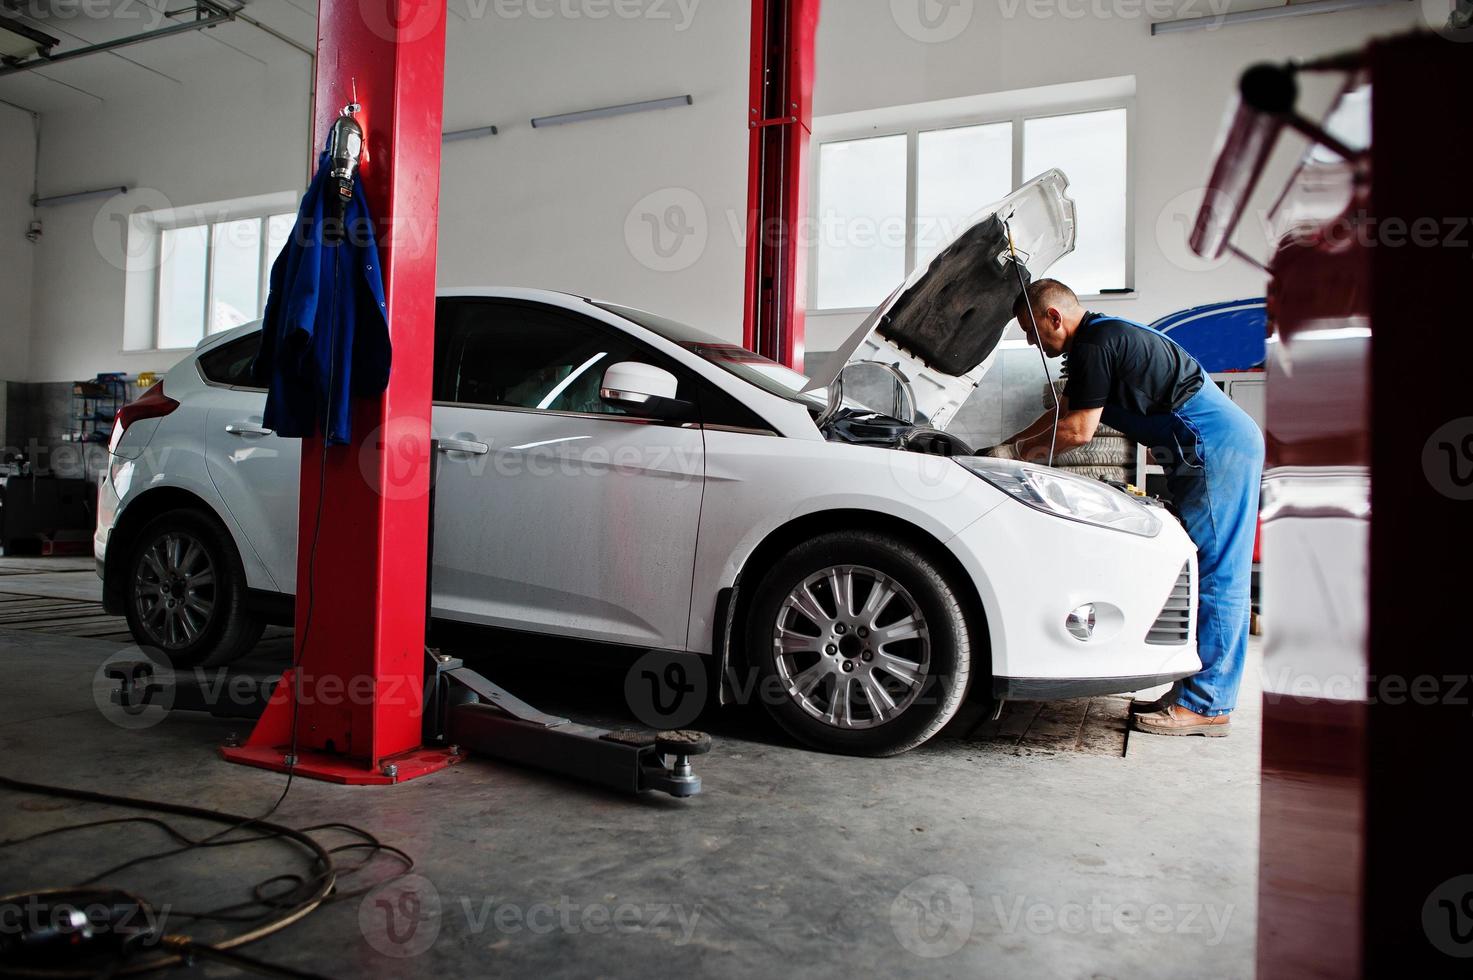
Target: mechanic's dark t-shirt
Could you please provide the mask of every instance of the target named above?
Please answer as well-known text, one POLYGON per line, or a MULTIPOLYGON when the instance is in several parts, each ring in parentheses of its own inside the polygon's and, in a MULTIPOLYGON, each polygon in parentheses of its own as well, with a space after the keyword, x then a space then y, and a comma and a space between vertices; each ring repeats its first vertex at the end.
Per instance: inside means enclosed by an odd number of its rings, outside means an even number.
POLYGON ((1070 410, 1099 408, 1107 405, 1137 415, 1161 415, 1179 408, 1207 382, 1201 365, 1177 344, 1154 329, 1089 312, 1082 320, 1065 361, 1066 380, 1065 393, 1070 410))

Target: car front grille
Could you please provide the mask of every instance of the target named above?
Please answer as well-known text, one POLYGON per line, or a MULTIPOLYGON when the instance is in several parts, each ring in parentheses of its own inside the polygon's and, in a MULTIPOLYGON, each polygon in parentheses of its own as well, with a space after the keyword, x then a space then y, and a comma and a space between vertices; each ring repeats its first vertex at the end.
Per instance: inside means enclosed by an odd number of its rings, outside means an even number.
POLYGON ((1155 645, 1184 645, 1189 639, 1193 609, 1193 585, 1190 561, 1183 568, 1160 613, 1148 632, 1146 642, 1155 645))

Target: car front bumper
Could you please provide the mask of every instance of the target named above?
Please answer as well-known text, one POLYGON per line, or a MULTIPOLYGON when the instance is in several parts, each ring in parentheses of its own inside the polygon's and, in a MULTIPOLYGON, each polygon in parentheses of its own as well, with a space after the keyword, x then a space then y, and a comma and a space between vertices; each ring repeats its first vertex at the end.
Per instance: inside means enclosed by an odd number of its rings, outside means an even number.
POLYGON ((1064 519, 1009 500, 963 530, 947 544, 973 577, 987 617, 994 693, 1004 697, 1038 699, 1128 692, 1171 681, 1200 671, 1195 632, 1195 613, 1198 591, 1195 547, 1177 520, 1161 510, 1162 531, 1150 538, 1064 519), (1190 604, 1183 635, 1164 639, 1158 634, 1147 640, 1179 582, 1189 583, 1190 604), (1097 625, 1089 639, 1080 640, 1065 625, 1071 611, 1091 602, 1097 610, 1097 625))

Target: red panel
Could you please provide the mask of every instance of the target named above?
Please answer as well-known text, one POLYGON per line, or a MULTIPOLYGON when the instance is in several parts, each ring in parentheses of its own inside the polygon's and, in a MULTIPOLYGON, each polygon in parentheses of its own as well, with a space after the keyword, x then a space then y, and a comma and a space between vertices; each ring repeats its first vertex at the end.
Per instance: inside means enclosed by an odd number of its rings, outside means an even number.
MULTIPOLYGON (((360 169, 365 193, 377 223, 393 360, 388 388, 380 399, 354 404, 353 445, 324 451, 320 439, 304 440, 302 452, 296 629, 301 698, 295 712, 300 774, 339 781, 381 783, 380 764, 418 749, 421 736, 427 549, 429 450, 439 163, 444 75, 445 6, 420 0, 320 0, 314 123, 316 146, 321 147, 340 108, 357 97, 367 138, 367 155, 360 169), (318 485, 324 494, 319 529, 318 485)), ((291 741, 292 707, 285 697, 273 700, 247 746, 223 753, 234 761, 277 768, 291 741)), ((400 767, 400 780, 448 763, 449 754, 435 752, 400 767)))
POLYGON ((1468 216, 1473 215, 1473 130, 1464 112, 1452 126, 1445 107, 1427 99, 1428 92, 1467 92, 1473 83, 1473 49, 1431 34, 1401 36, 1371 46, 1369 62, 1372 76, 1371 306, 1372 499, 1369 663, 1377 686, 1367 716, 1365 967, 1367 976, 1469 975, 1471 888, 1473 850, 1466 799, 1467 748, 1473 744, 1473 710, 1469 706, 1469 638, 1463 621, 1473 587, 1473 514, 1467 492, 1473 405, 1464 373, 1473 356, 1465 299, 1471 271, 1468 216))
MULTIPOLYGON (((1467 962, 1467 875, 1473 860, 1460 779, 1473 729, 1467 698, 1467 636, 1459 618, 1473 584, 1466 556, 1473 551, 1473 522, 1445 467, 1473 462, 1443 457, 1440 433, 1470 431, 1467 387, 1454 377, 1473 356, 1473 339, 1459 310, 1469 266, 1467 241, 1456 232, 1473 212, 1473 129, 1446 125, 1445 112, 1424 93, 1465 90, 1473 74, 1473 52, 1429 33, 1374 43, 1364 56, 1371 82, 1373 143, 1346 213, 1316 234, 1301 234, 1274 257, 1269 317, 1281 343, 1271 359, 1268 393, 1268 480, 1284 470, 1302 483, 1349 472, 1370 475, 1368 574, 1345 569, 1332 553, 1308 555, 1323 573, 1316 581, 1294 582, 1288 602, 1265 593, 1267 631, 1295 677, 1327 686, 1338 678, 1305 674, 1315 658, 1293 656, 1311 645, 1303 632, 1275 638, 1275 608, 1318 605, 1330 625, 1348 609, 1369 608, 1366 642, 1343 659, 1364 665, 1368 681, 1363 701, 1265 696, 1260 859, 1258 976, 1264 978, 1451 975, 1467 962), (1427 134, 1436 133, 1436 153, 1427 152, 1427 134)), ((1311 523, 1321 515, 1311 506, 1293 519, 1311 523)), ((1266 663, 1265 682, 1280 669, 1266 663)), ((1266 559, 1276 562, 1271 536, 1266 559)))
POLYGON ((807 215, 807 168, 811 127, 815 47, 820 0, 753 0, 752 65, 749 111, 750 136, 744 346, 801 371, 804 353, 804 312, 806 305, 806 249, 801 230, 807 215))

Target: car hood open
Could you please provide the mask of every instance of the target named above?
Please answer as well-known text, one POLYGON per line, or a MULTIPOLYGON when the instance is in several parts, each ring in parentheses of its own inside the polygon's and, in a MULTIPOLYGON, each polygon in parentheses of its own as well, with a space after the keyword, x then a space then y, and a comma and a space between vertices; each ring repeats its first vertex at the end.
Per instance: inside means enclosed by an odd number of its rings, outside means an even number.
POLYGON ((917 410, 933 428, 944 429, 980 381, 1012 316, 1012 306, 1020 288, 1007 235, 1010 230, 1025 282, 1034 279, 1075 247, 1075 208, 1067 194, 1068 180, 1062 172, 1053 168, 1032 179, 1000 201, 979 211, 968 228, 926 265, 919 268, 870 315, 811 380, 808 390, 832 389, 846 366, 873 360, 897 368, 912 384, 917 410))

